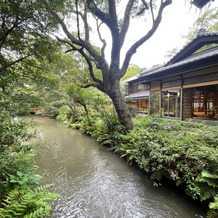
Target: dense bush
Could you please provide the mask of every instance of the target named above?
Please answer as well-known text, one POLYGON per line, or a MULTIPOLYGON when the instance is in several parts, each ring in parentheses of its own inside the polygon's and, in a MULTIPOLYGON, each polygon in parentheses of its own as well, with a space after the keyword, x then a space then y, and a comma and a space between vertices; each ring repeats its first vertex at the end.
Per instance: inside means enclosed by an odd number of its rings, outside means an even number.
POLYGON ((34 133, 28 133, 29 125, 25 122, 13 120, 6 111, 2 111, 0 115, 0 217, 36 217, 43 217, 49 215, 51 208, 48 203, 48 201, 57 197, 57 195, 46 190, 50 186, 37 187, 40 177, 36 172, 36 166, 33 158, 36 152, 35 147, 30 141, 34 135, 34 133))
POLYGON ((217 134, 218 130, 218 126, 211 126, 201 123, 181 121, 161 118, 161 115, 134 117, 134 123, 135 127, 131 132, 126 132, 122 125, 120 125, 115 113, 112 111, 104 110, 104 113, 90 117, 89 123, 85 117, 75 126, 79 126, 83 133, 87 134, 93 137, 102 145, 110 146, 113 151, 119 153, 120 157, 125 157, 130 163, 134 162, 143 170, 150 174, 154 185, 158 187, 165 178, 171 181, 176 185, 182 187, 188 195, 197 200, 204 201, 212 201, 209 205, 210 211, 207 217, 214 218, 218 216, 218 199, 217 195, 218 187, 218 139, 217 134))
POLYGON ((202 123, 198 123, 172 120, 162 118, 158 115, 152 116, 136 117, 134 120, 135 128, 130 132, 126 133, 112 112, 104 116, 104 117, 92 120, 92 126, 85 121, 81 122, 81 130, 85 133, 90 135, 103 145, 110 145, 111 149, 120 154, 121 157, 125 157, 130 163, 135 162, 143 170, 150 174, 154 185, 158 186, 164 178, 172 180, 174 184, 183 188, 188 195, 197 200, 204 201, 208 200, 212 201, 209 206, 211 210, 207 216, 213 218, 217 216, 218 202, 217 194, 218 188, 218 139, 217 134, 218 130, 218 126, 209 126, 202 123))
POLYGON ((191 122, 179 121, 164 119, 157 115, 137 118, 135 120, 135 129, 128 134, 124 135, 120 143, 114 146, 114 151, 119 153, 122 157, 126 157, 127 160, 136 162, 140 168, 151 174, 151 178, 155 185, 159 185, 163 178, 167 178, 173 180, 177 186, 181 186, 185 188, 186 193, 194 199, 198 199, 202 201, 215 199, 215 202, 210 204, 210 208, 217 211, 217 206, 218 200, 216 195, 218 190, 218 139, 217 134, 218 130, 218 126, 212 126, 191 122))

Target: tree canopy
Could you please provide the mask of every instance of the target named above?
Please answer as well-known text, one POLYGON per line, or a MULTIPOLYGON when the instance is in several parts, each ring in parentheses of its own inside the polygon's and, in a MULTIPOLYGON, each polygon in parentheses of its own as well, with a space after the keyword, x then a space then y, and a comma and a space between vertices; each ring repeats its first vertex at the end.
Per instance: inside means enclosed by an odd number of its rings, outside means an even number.
POLYGON ((137 51, 137 49, 153 35, 157 29, 162 19, 162 15, 165 8, 172 3, 172 0, 165 0, 155 1, 151 0, 148 4, 145 0, 130 0, 126 1, 110 0, 97 1, 93 0, 82 0, 70 1, 71 0, 65 2, 65 10, 59 11, 47 2, 45 2, 46 7, 55 20, 59 22, 65 35, 65 37, 56 34, 57 40, 65 45, 66 52, 78 52, 84 59, 89 70, 89 77, 92 79, 81 86, 86 87, 94 86, 104 93, 108 95, 111 99, 118 115, 121 124, 122 124, 128 129, 132 129, 133 125, 130 113, 126 105, 126 103, 120 90, 120 80, 125 74, 129 66, 131 58, 137 51), (128 46, 130 47, 123 53, 125 53, 123 62, 121 61, 121 57, 123 50, 129 31, 130 24, 133 19, 145 19, 145 26, 139 26, 138 39, 128 46), (146 33, 145 28, 148 24, 148 18, 151 22, 150 30, 146 33), (110 61, 106 57, 106 51, 110 49, 110 61), (95 46, 98 40, 98 47, 95 46), (109 35, 111 39, 107 39, 109 35))
POLYGON ((14 107, 19 108, 24 102, 29 106, 39 104, 39 99, 34 92, 31 85, 34 81, 36 82, 42 75, 43 70, 39 65, 44 61, 51 60, 52 54, 57 49, 55 40, 51 38, 50 33, 57 28, 57 24, 47 11, 43 9, 42 1, 26 0, 18 0, 12 1, 6 0, 0 2, 0 23, 1 27, 0 32, 0 91, 1 99, 0 106, 6 108, 12 112, 17 112, 14 107))
MULTIPOLYGON (((132 57, 141 45, 151 38, 160 25, 165 8, 172 3, 172 0, 152 0, 148 2, 144 0, 130 0, 126 1, 116 0, 57 0, 51 1, 45 0, 33 1, 21 0, 11 1, 7 0, 0 3, 0 21, 2 27, 0 31, 0 58, 1 88, 3 93, 10 84, 10 78, 28 78, 27 81, 23 80, 22 85, 25 85, 30 77, 41 75, 46 69, 40 61, 51 61, 55 48, 53 38, 54 34, 59 43, 61 43, 61 49, 70 54, 78 62, 78 66, 76 70, 66 70, 76 72, 80 79, 74 82, 78 85, 84 88, 92 86, 104 93, 111 99, 117 113, 120 123, 129 130, 133 128, 133 124, 131 116, 120 88, 120 81, 125 75, 127 71, 132 57), (128 38, 131 22, 138 19, 144 20, 144 25, 138 26, 138 30, 135 41, 129 42, 128 38), (124 45, 129 45, 126 50, 124 45), (57 31, 58 24, 60 29, 57 31)), ((63 70, 58 76, 62 76, 65 67, 62 64, 63 70)), ((43 73, 44 79, 47 77, 43 73)), ((21 79, 16 79, 16 81, 21 81, 21 79)))

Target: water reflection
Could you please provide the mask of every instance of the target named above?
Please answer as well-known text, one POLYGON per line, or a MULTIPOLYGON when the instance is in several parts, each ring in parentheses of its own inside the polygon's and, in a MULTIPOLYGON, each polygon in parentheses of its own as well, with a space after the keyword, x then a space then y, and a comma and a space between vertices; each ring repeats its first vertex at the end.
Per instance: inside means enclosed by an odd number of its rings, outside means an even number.
POLYGON ((128 165, 125 160, 121 159, 116 155, 104 148, 100 149, 97 143, 91 138, 83 135, 78 131, 72 130, 53 120, 43 120, 43 118, 35 118, 34 120, 38 125, 36 128, 40 131, 46 144, 45 149, 43 149, 37 157, 37 163, 40 168, 40 174, 44 177, 41 184, 50 183, 54 183, 54 191, 60 194, 59 198, 52 202, 53 212, 51 218, 64 218, 68 217, 73 218, 165 218, 188 218, 205 217, 204 211, 171 189, 164 187, 157 188, 152 186, 151 182, 144 172, 140 171, 136 167, 128 165))

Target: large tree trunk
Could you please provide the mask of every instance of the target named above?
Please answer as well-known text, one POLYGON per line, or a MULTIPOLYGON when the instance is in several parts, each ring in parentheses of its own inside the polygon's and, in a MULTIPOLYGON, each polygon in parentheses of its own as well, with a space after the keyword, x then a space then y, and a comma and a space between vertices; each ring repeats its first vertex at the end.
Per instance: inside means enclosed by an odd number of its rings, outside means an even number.
POLYGON ((111 90, 109 95, 112 100, 113 103, 118 116, 119 120, 122 125, 126 127, 127 130, 132 130, 134 127, 134 125, 132 121, 131 114, 127 106, 125 99, 120 90, 120 88, 119 81, 116 81, 111 84, 111 90))
MULTIPOLYGON (((68 39, 61 39, 56 36, 59 42, 66 44, 72 48, 67 51, 78 51, 83 57, 87 63, 89 74, 93 81, 83 85, 84 89, 86 87, 95 86, 101 91, 107 94, 111 98, 117 113, 120 123, 128 130, 132 130, 134 126, 131 118, 131 114, 125 102, 125 100, 120 90, 120 79, 124 76, 129 65, 132 57, 136 52, 139 47, 151 37, 157 29, 162 19, 162 15, 164 8, 172 3, 172 0, 161 0, 157 13, 154 13, 154 7, 156 3, 154 0, 150 0, 149 7, 147 5, 146 1, 142 1, 126 0, 126 5, 124 5, 124 12, 121 20, 117 13, 118 6, 116 0, 109 0, 100 2, 95 0, 88 0, 84 1, 84 5, 80 4, 76 1, 75 8, 72 13, 76 12, 77 34, 72 34, 69 30, 63 19, 56 13, 52 11, 52 14, 60 23, 68 39), (138 15, 145 16, 141 12, 143 11, 135 11, 141 8, 142 5, 144 10, 149 9, 151 13, 151 19, 153 23, 150 30, 146 33, 141 35, 129 48, 126 52, 122 66, 120 63, 121 53, 127 34, 132 17, 137 17, 135 13, 139 12, 138 15), (96 19, 97 23, 95 27, 98 33, 99 41, 102 45, 100 53, 97 49, 95 45, 90 43, 89 36, 93 21, 88 19, 87 18, 88 13, 92 13, 96 19), (101 30, 101 24, 105 24, 111 34, 112 43, 111 52, 111 62, 109 65, 105 57, 105 51, 107 44, 107 40, 104 39, 101 30), (101 70, 102 74, 102 80, 96 73, 96 68, 101 70), (81 21, 84 24, 85 32, 81 34, 81 21), (120 21, 122 21, 122 25, 120 25, 120 21)), ((139 31, 147 25, 139 26, 139 31)))

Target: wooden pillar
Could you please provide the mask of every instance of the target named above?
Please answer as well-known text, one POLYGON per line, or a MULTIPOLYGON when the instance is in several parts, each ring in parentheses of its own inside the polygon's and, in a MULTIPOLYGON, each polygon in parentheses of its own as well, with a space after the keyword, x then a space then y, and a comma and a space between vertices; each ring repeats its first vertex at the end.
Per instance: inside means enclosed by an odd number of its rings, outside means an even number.
POLYGON ((213 98, 213 104, 214 108, 216 106, 218 106, 218 93, 214 93, 213 98))
POLYGON ((192 94, 192 89, 183 89, 182 96, 182 120, 189 118, 192 118, 192 97, 193 99, 192 94))

